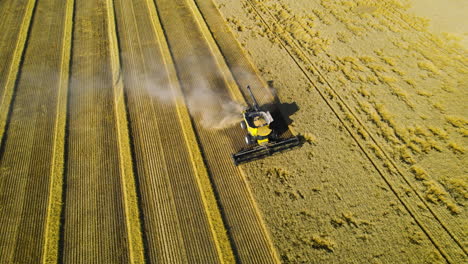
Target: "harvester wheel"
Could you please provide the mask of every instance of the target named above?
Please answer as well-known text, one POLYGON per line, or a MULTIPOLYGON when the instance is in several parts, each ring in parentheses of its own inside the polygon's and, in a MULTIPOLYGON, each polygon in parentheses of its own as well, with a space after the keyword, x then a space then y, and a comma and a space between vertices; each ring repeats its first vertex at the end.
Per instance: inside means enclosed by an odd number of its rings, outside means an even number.
POLYGON ((269 138, 272 140, 277 140, 279 136, 278 135, 277 131, 274 131, 274 130, 270 133, 269 138))
POLYGON ((247 145, 251 145, 255 143, 254 138, 249 134, 248 133, 245 137, 245 141, 247 145))
POLYGON ((243 119, 240 123, 240 127, 245 130, 247 127, 246 123, 243 119))

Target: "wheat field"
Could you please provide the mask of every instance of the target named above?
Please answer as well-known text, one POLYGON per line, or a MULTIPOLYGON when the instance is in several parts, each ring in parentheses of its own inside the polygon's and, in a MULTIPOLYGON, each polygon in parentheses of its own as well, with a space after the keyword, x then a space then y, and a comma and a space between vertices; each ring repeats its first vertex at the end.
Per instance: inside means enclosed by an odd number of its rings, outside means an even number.
POLYGON ((95 0, 0 0, 0 263, 467 263, 468 123, 467 108, 468 60, 466 28, 463 23, 468 4, 454 0, 447 6, 438 0, 424 1, 387 0, 381 1, 357 0, 240 0, 95 0), (300 148, 235 167, 230 155, 244 147, 244 131, 238 126, 243 108, 249 103, 248 84, 262 106, 280 100, 279 110, 289 125, 283 136, 298 135, 304 143, 300 148))

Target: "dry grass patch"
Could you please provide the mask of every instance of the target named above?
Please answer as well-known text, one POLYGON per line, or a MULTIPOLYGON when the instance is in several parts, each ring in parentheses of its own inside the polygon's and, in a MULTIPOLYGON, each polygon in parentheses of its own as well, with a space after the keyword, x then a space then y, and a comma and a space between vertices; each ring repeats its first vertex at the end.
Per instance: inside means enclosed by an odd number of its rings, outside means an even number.
POLYGON ((464 154, 466 150, 464 147, 454 142, 449 142, 448 145, 449 149, 450 149, 456 154, 464 154))
POLYGON ((457 128, 463 128, 463 127, 468 125, 468 120, 465 119, 465 118, 457 116, 446 116, 446 118, 447 122, 451 124, 453 126, 457 128))
POLYGON ((325 236, 317 235, 313 235, 310 240, 310 244, 311 243, 313 248, 327 250, 325 251, 333 252, 336 246, 335 242, 325 236))

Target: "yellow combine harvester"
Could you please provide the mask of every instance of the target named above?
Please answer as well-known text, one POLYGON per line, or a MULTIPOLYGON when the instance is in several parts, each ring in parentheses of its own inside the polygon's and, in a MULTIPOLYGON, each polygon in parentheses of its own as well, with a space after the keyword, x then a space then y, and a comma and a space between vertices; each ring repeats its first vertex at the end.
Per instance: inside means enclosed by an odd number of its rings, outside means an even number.
POLYGON ((270 112, 261 110, 251 90, 250 86, 246 86, 253 101, 253 105, 248 107, 242 114, 243 118, 240 124, 243 129, 247 130, 247 134, 245 137, 246 144, 250 146, 232 155, 235 165, 245 162, 269 156, 277 152, 283 151, 300 145, 300 141, 298 137, 294 136, 287 138, 281 138, 277 131, 270 126, 274 120, 270 112))

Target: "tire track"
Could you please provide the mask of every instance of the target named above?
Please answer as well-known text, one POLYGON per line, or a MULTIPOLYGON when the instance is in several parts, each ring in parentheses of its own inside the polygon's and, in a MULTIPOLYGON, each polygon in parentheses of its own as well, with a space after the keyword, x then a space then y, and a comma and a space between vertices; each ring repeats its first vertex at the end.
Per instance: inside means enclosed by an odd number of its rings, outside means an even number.
MULTIPOLYGON (((447 250, 457 258, 461 258, 466 257, 466 250, 435 213, 412 184, 409 181, 402 171, 384 150, 369 130, 344 101, 329 82, 323 75, 302 49, 298 47, 296 42, 291 42, 295 49, 295 52, 300 52, 308 64, 312 66, 319 75, 325 82, 330 89, 331 93, 339 100, 338 106, 347 113, 351 114, 358 124, 369 136, 373 143, 377 146, 378 150, 398 173, 403 184, 409 186, 412 191, 417 197, 417 202, 424 203, 425 210, 419 212, 409 204, 416 204, 416 201, 408 201, 411 199, 405 196, 393 179, 385 175, 384 169, 378 167, 377 162, 366 149, 365 144, 361 143, 357 136, 352 132, 352 128, 349 127, 332 104, 323 91, 318 88, 312 80, 307 71, 301 64, 290 50, 282 38, 276 32, 272 30, 266 20, 261 14, 256 5, 252 0, 246 0, 268 29, 279 39, 282 46, 289 54, 316 90, 324 100, 347 130, 373 165, 379 172, 379 174, 415 221, 446 260, 448 263, 456 263, 446 251, 447 250), (434 228, 426 228, 427 222, 421 221, 424 215, 424 211, 429 212, 437 223, 432 223, 432 227, 437 226, 434 228), (458 251, 448 244, 450 240, 456 243, 458 251), (437 232, 438 240, 429 230, 437 232), (441 238, 445 233, 448 237, 441 238), (438 243, 444 243, 443 247, 438 243)), ((279 25, 270 12, 264 8, 262 9, 274 20, 274 24, 279 25)))
MULTIPOLYGON (((232 163, 229 157, 231 152, 235 152, 231 139, 243 132, 239 129, 227 129, 222 133, 208 130, 202 127, 196 117, 193 122, 201 147, 215 191, 216 196, 219 197, 223 215, 240 262, 253 263, 274 263, 279 262, 275 251, 269 240, 268 235, 257 211, 245 180, 240 172, 232 163)), ((219 51, 213 41, 206 38, 210 36, 208 30, 189 3, 182 1, 165 1, 157 0, 156 5, 162 24, 181 84, 182 91, 187 94, 193 88, 197 87, 197 80, 203 79, 207 87, 225 96, 243 98, 237 89, 230 89, 235 83, 233 77, 229 78, 230 71, 222 68, 225 63, 219 51)))

